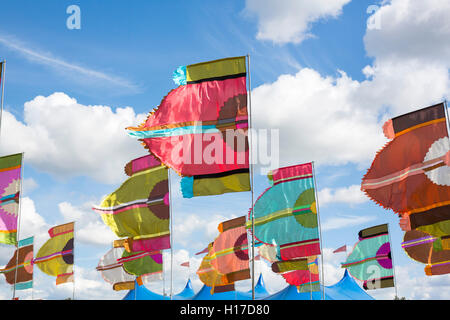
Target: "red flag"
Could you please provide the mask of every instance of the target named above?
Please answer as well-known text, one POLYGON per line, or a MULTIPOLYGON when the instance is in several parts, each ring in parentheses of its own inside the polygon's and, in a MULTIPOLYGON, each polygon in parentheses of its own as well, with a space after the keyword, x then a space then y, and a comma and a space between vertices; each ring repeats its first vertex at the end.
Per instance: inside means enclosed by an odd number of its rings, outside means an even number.
POLYGON ((187 262, 185 262, 179 265, 182 266, 189 267, 190 265, 188 260, 187 262))
POLYGON ((345 244, 344 246, 342 246, 332 252, 334 253, 347 251, 346 246, 345 244))

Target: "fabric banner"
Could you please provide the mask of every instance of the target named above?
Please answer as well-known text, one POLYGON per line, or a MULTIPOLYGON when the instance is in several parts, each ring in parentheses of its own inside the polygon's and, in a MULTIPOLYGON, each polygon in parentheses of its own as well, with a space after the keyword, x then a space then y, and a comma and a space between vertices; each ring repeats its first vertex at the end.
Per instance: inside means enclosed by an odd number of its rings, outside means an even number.
MULTIPOLYGON (((361 189, 374 201, 387 209, 391 209, 400 216, 400 228, 406 232, 417 230, 430 236, 439 238, 434 244, 446 242, 445 238, 450 237, 450 142, 447 128, 446 109, 444 102, 429 107, 405 114, 387 121, 383 127, 386 137, 391 140, 377 154, 371 166, 362 180, 361 189)), ((434 273, 431 269, 431 265, 427 265, 424 272, 428 275, 448 273, 450 268, 439 266, 434 273)), ((429 251, 425 264, 432 260, 441 260, 444 253, 433 250, 429 251)), ((403 246, 409 256, 409 251, 416 251, 410 246, 403 246)))
POLYGON ((367 289, 376 289, 384 287, 393 286, 393 278, 394 274, 388 230, 387 224, 380 225, 359 231, 359 240, 355 245, 346 260, 342 265, 342 268, 346 268, 353 277, 365 282, 367 289))
POLYGON ((153 275, 155 279, 159 278, 162 279, 163 265, 163 259, 162 252, 158 251, 152 252, 130 252, 124 251, 121 258, 117 260, 119 263, 123 263, 123 268, 127 273, 132 274, 138 276, 146 275, 147 276, 153 275))
POLYGON ((48 232, 51 238, 41 246, 34 260, 34 264, 36 264, 41 271, 51 276, 56 276, 56 285, 74 281, 73 267, 74 259, 73 253, 74 243, 74 222, 72 222, 51 228, 48 232))
POLYGON ((0 272, 4 274, 6 278, 6 282, 9 284, 14 285, 16 290, 23 290, 28 289, 33 287, 33 245, 34 237, 29 237, 18 242, 18 249, 16 249, 13 256, 7 264, 4 269, 1 269, 0 272))
POLYGON ((319 235, 313 174, 311 163, 281 168, 273 171, 269 176, 273 183, 273 185, 264 191, 256 201, 254 207, 250 210, 248 219, 251 220, 253 209, 254 217, 254 233, 256 238, 261 242, 279 247, 281 259, 288 260, 316 255, 320 253, 319 235))
POLYGON ((443 239, 439 237, 435 237, 419 230, 412 230, 405 233, 403 238, 402 247, 411 259, 421 263, 426 264, 425 269, 425 274, 430 276, 433 275, 441 275, 450 273, 450 246, 448 237, 443 239))
POLYGON ((17 225, 19 210, 20 191, 21 181, 21 170, 23 154, 21 153, 0 157, 0 243, 15 245, 17 241, 16 237, 17 231, 17 225))
POLYGON ((101 258, 96 269, 96 270, 100 272, 103 279, 107 282, 113 285, 113 290, 129 290, 130 284, 133 284, 131 289, 134 289, 134 283, 137 276, 130 274, 123 269, 123 263, 117 261, 122 257, 124 250, 123 248, 112 248, 104 255, 101 258))
MULTIPOLYGON (((450 169, 446 160, 449 154, 450 147, 447 129, 444 104, 439 104, 391 119, 385 124, 384 129, 386 136, 392 139, 385 147, 378 152, 362 181, 361 188, 371 199, 385 208, 390 209, 397 213, 405 213, 409 215, 418 213, 422 213, 435 208, 447 206, 441 210, 449 213, 450 197, 450 169)), ((415 227, 427 224, 427 214, 424 214, 415 227)), ((446 220, 450 218, 449 214, 440 218, 439 220, 446 220)), ((431 219, 439 213, 431 213, 429 219, 431 219)))
POLYGON ((225 275, 220 273, 215 269, 211 266, 209 252, 203 259, 196 273, 201 281, 203 283, 207 286, 211 287, 211 294, 220 292, 233 291, 234 289, 234 282, 229 280, 225 275))
POLYGON ((312 256, 306 258, 307 265, 306 268, 294 270, 289 272, 286 272, 282 274, 287 283, 297 286, 298 292, 315 292, 320 291, 320 284, 318 264, 318 256, 312 256))
POLYGON ((231 282, 248 279, 250 278, 247 231, 245 227, 246 223, 246 216, 236 218, 220 223, 218 227, 220 234, 214 241, 208 255, 209 257, 211 266, 220 273, 226 275, 231 282))
POLYGON ((234 192, 250 191, 249 173, 244 171, 249 169, 248 123, 246 77, 246 66, 245 57, 234 57, 190 65, 178 68, 174 77, 179 87, 169 92, 159 105, 140 126, 127 128, 129 134, 141 140, 147 149, 165 165, 173 169, 181 176, 192 178, 182 180, 182 193, 185 198, 234 192))
POLYGON ((168 169, 162 165, 157 161, 152 160, 147 157, 143 157, 134 160, 126 166, 125 171, 132 174, 119 188, 105 198, 99 206, 93 207, 93 210, 100 214, 105 224, 120 238, 126 237, 135 240, 146 238, 148 241, 137 242, 136 245, 149 246, 155 246, 157 242, 165 247, 159 249, 167 249, 168 245, 165 240, 169 239, 169 221, 170 217, 169 204, 168 169))

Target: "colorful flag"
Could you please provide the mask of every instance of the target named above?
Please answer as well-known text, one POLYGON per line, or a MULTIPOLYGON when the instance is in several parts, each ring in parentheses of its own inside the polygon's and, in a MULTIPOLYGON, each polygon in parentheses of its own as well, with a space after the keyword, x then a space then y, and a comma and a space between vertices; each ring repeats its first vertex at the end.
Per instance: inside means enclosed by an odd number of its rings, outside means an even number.
POLYGON ((443 216, 442 211, 449 212, 450 202, 450 181, 449 174, 450 170, 445 163, 445 157, 450 150, 445 113, 444 104, 439 104, 391 119, 384 126, 385 135, 392 139, 377 154, 362 181, 361 188, 369 197, 386 209, 391 209, 396 213, 404 213, 408 215, 419 215, 422 221, 414 221, 412 228, 432 222, 440 219, 435 218, 431 221, 427 221, 427 217, 443 216))
POLYGON ((20 191, 21 181, 21 169, 23 154, 14 154, 9 156, 0 157, 0 243, 9 244, 16 244, 17 225, 19 210, 20 191))
POLYGON ((28 289, 33 287, 33 237, 29 237, 18 242, 18 247, 15 251, 13 256, 5 267, 5 268, 0 270, 0 272, 4 274, 6 278, 7 283, 14 285, 16 290, 21 290, 28 289))
POLYGON ((248 251, 248 244, 246 228, 246 217, 243 216, 220 223, 218 227, 220 234, 214 241, 212 246, 208 253, 211 266, 221 274, 225 274, 229 282, 233 282, 250 278, 249 260, 248 251))
POLYGON ((394 287, 394 274, 388 230, 388 225, 384 224, 364 229, 359 232, 359 240, 355 245, 352 251, 342 265, 342 268, 346 268, 352 276, 364 282, 363 286, 365 290, 390 287, 394 287))
POLYGON ((226 275, 219 273, 216 269, 211 266, 210 261, 211 261, 209 252, 203 259, 196 273, 201 281, 207 286, 211 287, 211 294, 222 292, 233 291, 235 288, 234 282, 229 280, 226 275))
POLYGON ((252 210, 254 215, 254 236, 261 242, 279 247, 281 260, 290 260, 320 254, 319 236, 313 172, 311 163, 281 168, 273 171, 269 176, 272 181, 273 185, 264 191, 256 201, 254 206, 249 213, 249 222, 252 220, 252 210))
POLYGON ((182 178, 181 185, 183 197, 203 196, 250 190, 248 153, 249 149, 247 133, 248 125, 246 76, 246 64, 245 57, 234 57, 179 67, 174 74, 174 80, 180 86, 168 93, 156 110, 151 112, 145 122, 137 127, 128 127, 129 134, 140 139, 148 150, 165 165, 175 170, 182 178))
POLYGON ((246 228, 246 217, 242 216, 237 218, 225 221, 219 224, 218 229, 220 233, 218 237, 208 246, 209 252, 203 259, 197 273, 201 281, 206 285, 211 287, 211 294, 234 290, 234 285, 236 281, 249 279, 250 275, 248 249, 248 244, 246 228))
POLYGON ((347 249, 346 245, 344 245, 340 247, 333 251, 333 253, 344 252, 348 251, 347 250, 347 249))
POLYGON ((138 276, 146 276, 146 282, 160 280, 162 280, 163 264, 163 257, 161 251, 149 252, 141 251, 143 252, 130 252, 124 251, 121 258, 117 259, 117 262, 123 264, 123 268, 127 273, 132 274, 138 276))
POLYGON ((291 271, 283 273, 282 275, 286 282, 297 287, 298 292, 315 292, 320 291, 320 282, 318 264, 318 256, 310 256, 312 257, 302 258, 302 259, 306 260, 306 268, 302 263, 300 268, 294 269, 291 271))
POLYGON ((441 275, 450 273, 450 237, 443 238, 439 237, 435 237, 419 230, 413 230, 405 232, 402 244, 401 245, 409 257, 414 260, 421 263, 426 264, 425 269, 425 274, 429 276, 434 275, 441 275))
MULTIPOLYGON (((416 230, 423 232, 430 236, 440 238, 439 244, 450 236, 450 143, 444 102, 423 109, 405 114, 387 121, 383 127, 384 134, 391 140, 377 154, 371 166, 362 180, 361 189, 374 201, 387 209, 391 209, 401 217, 400 226, 405 232, 416 230)), ((428 260, 439 259, 431 255, 437 255, 437 250, 430 250, 428 260)), ((444 268, 440 268, 439 273, 443 272, 444 268)), ((450 273, 450 266, 446 272, 450 273)), ((426 274, 436 274, 428 273, 426 266, 426 274)))
POLYGON ((56 276, 56 285, 74 281, 73 278, 74 275, 73 270, 74 257, 73 253, 74 243, 74 222, 69 223, 53 227, 48 232, 51 238, 41 246, 34 260, 34 264, 36 264, 41 271, 51 276, 56 276))
POLYGON ((99 206, 94 207, 92 209, 100 214, 105 224, 109 226, 116 235, 121 238, 126 237, 132 239, 128 241, 128 251, 152 250, 160 250, 170 248, 169 233, 169 221, 170 217, 169 204, 168 169, 150 155, 133 160, 125 166, 126 173, 131 175, 118 189, 106 197, 99 206))
POLYGON ((96 269, 96 270, 100 272, 104 280, 109 283, 113 285, 113 289, 117 291, 120 290, 127 290, 134 289, 136 276, 129 273, 125 271, 123 267, 123 263, 118 261, 122 256, 125 250, 122 248, 113 248, 104 255, 101 258, 96 269))

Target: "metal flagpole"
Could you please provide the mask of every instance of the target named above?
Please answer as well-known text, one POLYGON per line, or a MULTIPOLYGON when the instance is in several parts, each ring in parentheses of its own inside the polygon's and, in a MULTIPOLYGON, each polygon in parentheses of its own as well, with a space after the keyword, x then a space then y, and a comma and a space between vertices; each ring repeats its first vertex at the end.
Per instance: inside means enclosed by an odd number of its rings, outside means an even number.
MULTIPOLYGON (((31 300, 34 300, 34 272, 33 274, 32 280, 31 295, 31 300)), ((34 256, 34 235, 33 237, 33 245, 32 250, 34 256)), ((33 265, 32 268, 34 269, 33 265)))
POLYGON ((444 102, 444 106, 446 118, 447 128, 448 133, 450 136, 450 119, 448 113, 448 107, 446 99, 444 102))
POLYGON ((4 89, 5 75, 5 71, 6 61, 4 60, 3 59, 2 64, 1 79, 0 79, 2 87, 1 103, 0 114, 0 136, 1 134, 1 127, 3 110, 4 94, 4 89))
POLYGON ((74 235, 73 242, 73 247, 72 251, 73 259, 72 275, 73 279, 73 294, 72 299, 75 300, 75 265, 75 233, 75 222, 77 221, 74 221, 73 229, 73 237, 74 235))
POLYGON ((308 265, 309 279, 310 295, 310 300, 312 300, 312 291, 311 276, 311 271, 308 265))
POLYGON ((392 262, 394 283, 395 297, 398 297, 397 287, 396 282, 395 267, 394 260, 394 256, 391 244, 392 243, 391 238, 389 227, 389 224, 387 224, 388 233, 390 248, 391 246, 391 258, 392 262))
POLYGON ((172 206, 172 202, 171 181, 171 174, 170 169, 166 169, 168 170, 168 179, 169 195, 169 199, 170 227, 170 242, 171 262, 171 273, 170 280, 171 278, 170 287, 170 300, 172 300, 173 290, 173 225, 172 206))
MULTIPOLYGON (((321 252, 320 257, 321 255, 321 272, 322 274, 321 279, 323 282, 321 286, 322 286, 322 300, 326 299, 325 298, 325 292, 324 277, 323 266, 324 268, 323 258, 323 254, 322 249, 323 251, 322 241, 321 226, 320 221, 319 206, 319 202, 317 194, 317 186, 315 170, 314 161, 312 161, 312 166, 313 174, 315 189, 315 195, 317 211, 317 217, 319 229, 319 240, 321 252)), ((320 282, 319 280, 319 284, 320 286, 320 282)))
POLYGON ((13 288, 13 300, 15 297, 16 286, 17 278, 17 271, 19 251, 19 245, 18 247, 20 228, 21 208, 22 198, 23 176, 24 168, 23 161, 24 157, 24 153, 22 151, 21 168, 20 183, 19 200, 19 204, 17 220, 16 241, 16 261, 15 274, 15 278, 13 288))
POLYGON ((253 136, 251 133, 252 129, 251 106, 251 87, 250 64, 250 56, 251 55, 247 54, 247 60, 248 68, 247 66, 248 82, 248 111, 249 125, 248 132, 251 137, 249 140, 249 155, 250 159, 249 164, 251 183, 251 219, 252 241, 252 272, 251 276, 252 282, 252 300, 255 300, 255 269, 254 258, 255 254, 254 253, 255 246, 254 223, 254 214, 253 210, 254 200, 254 193, 253 186, 254 188, 253 167, 253 161, 252 150, 251 146, 253 141, 253 136))

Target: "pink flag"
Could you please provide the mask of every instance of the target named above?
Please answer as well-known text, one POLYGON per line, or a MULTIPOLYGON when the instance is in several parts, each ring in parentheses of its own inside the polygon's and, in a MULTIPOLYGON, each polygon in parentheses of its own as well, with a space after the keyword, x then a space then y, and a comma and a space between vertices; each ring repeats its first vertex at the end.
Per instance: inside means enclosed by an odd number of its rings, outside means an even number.
POLYGON ((190 266, 189 261, 183 263, 179 266, 183 266, 188 267, 190 266))
POLYGON ((344 246, 342 246, 337 249, 332 252, 334 253, 341 252, 345 252, 347 251, 346 246, 345 244, 344 246))

